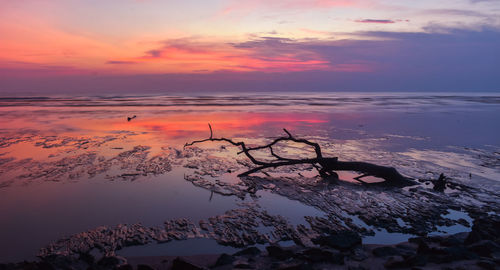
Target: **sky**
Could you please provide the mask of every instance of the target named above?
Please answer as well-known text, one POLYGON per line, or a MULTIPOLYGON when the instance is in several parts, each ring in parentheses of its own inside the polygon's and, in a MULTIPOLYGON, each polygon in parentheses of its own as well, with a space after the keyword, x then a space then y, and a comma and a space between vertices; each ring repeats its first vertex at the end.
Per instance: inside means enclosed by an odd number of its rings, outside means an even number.
POLYGON ((471 92, 500 91, 500 0, 425 0, 415 1, 393 0, 168 0, 0 0, 0 93, 152 93, 194 91, 305 91, 466 91, 471 92))

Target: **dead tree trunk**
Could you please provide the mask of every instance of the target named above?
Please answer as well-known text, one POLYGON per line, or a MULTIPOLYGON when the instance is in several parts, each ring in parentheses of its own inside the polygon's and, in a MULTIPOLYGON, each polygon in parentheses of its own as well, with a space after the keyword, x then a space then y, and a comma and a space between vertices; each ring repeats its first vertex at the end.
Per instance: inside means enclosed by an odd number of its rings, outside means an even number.
POLYGON ((372 176, 386 180, 382 184, 397 186, 406 186, 416 184, 413 180, 400 174, 395 168, 377 165, 371 163, 351 161, 339 161, 337 157, 323 157, 319 144, 303 139, 293 137, 290 132, 285 129, 286 137, 279 137, 275 139, 270 143, 266 145, 253 147, 249 147, 243 142, 237 142, 223 137, 219 138, 214 138, 212 128, 209 123, 210 137, 203 140, 194 141, 190 143, 186 143, 184 147, 191 146, 195 144, 210 141, 215 141, 226 142, 242 149, 238 154, 243 153, 254 164, 258 166, 238 175, 240 177, 246 176, 268 168, 275 168, 283 166, 289 166, 301 164, 309 164, 316 168, 321 176, 325 178, 330 177, 339 177, 335 171, 354 171, 362 174, 355 179, 365 184, 369 184, 361 180, 363 177, 372 176), (316 155, 314 158, 296 159, 279 156, 274 150, 273 146, 280 142, 286 142, 288 141, 303 144, 313 148, 316 155), (252 151, 263 150, 268 149, 274 160, 268 161, 263 161, 258 159, 252 155, 252 151))

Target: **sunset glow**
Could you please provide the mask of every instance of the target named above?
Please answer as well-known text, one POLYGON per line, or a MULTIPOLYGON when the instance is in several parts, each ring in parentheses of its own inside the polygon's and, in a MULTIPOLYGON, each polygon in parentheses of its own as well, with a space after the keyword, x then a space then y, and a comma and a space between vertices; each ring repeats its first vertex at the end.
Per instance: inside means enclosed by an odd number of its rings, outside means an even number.
MULTIPOLYGON (((100 1, 25 0, 21 1, 1 1, 0 17, 0 91, 32 90, 35 83, 45 90, 65 88, 79 84, 79 79, 100 78, 98 82, 94 82, 90 85, 100 89, 127 87, 113 82, 121 77, 138 76, 131 81, 144 81, 144 76, 183 74, 199 82, 198 86, 215 88, 222 83, 234 85, 246 80, 259 82, 272 89, 288 83, 272 74, 286 74, 301 77, 302 84, 308 82, 317 90, 327 90, 325 84, 343 89, 367 90, 368 86, 352 78, 354 74, 378 78, 379 87, 387 87, 391 77, 397 70, 398 76, 414 82, 438 72, 443 72, 441 81, 426 81, 421 85, 436 89, 440 84, 453 85, 451 74, 465 76, 469 84, 481 82, 481 89, 492 89, 497 82, 489 75, 499 71, 498 64, 487 59, 498 58, 498 50, 493 49, 500 39, 500 6, 498 1, 440 1, 438 6, 434 1, 401 1, 397 2, 381 0, 323 0, 235 1, 231 0, 203 1, 118 0, 100 1), (13 78, 33 79, 26 82, 13 82, 13 78), (233 77, 234 73, 243 73, 244 78, 233 77), (423 50, 425 55, 417 56, 423 50), (457 62, 464 63, 457 68, 457 62)), ((160 78, 164 91, 181 88, 179 78, 160 78)), ((145 88, 151 90, 156 87, 152 84, 144 84, 145 88)), ((258 84, 255 90, 269 90, 258 84)))

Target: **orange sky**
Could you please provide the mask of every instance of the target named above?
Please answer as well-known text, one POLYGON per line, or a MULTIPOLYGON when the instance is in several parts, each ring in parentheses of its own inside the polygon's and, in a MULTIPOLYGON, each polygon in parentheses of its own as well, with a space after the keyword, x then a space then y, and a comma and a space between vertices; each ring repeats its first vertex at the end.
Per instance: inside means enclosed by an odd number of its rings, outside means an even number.
MULTIPOLYGON (((500 27, 500 7, 497 1, 446 0, 437 2, 429 0, 415 1, 365 0, 278 0, 274 1, 252 0, 215 0, 211 1, 191 0, 182 1, 142 0, 27 0, 9 1, 3 0, 0 4, 0 77, 13 77, 36 78, 49 76, 106 75, 187 74, 209 74, 215 72, 255 72, 272 73, 295 72, 366 73, 383 72, 387 75, 408 63, 406 51, 397 62, 390 54, 401 52, 394 42, 401 39, 408 48, 415 40, 406 40, 408 33, 436 35, 453 34, 454 30, 480 32, 486 29, 497 31, 500 27)), ((3 86, 0 80, 0 91, 13 86, 11 82, 3 86)), ((435 63, 423 63, 434 68, 435 63)), ((433 45, 437 50, 441 41, 433 45)), ((488 70, 491 66, 479 67, 488 70)))

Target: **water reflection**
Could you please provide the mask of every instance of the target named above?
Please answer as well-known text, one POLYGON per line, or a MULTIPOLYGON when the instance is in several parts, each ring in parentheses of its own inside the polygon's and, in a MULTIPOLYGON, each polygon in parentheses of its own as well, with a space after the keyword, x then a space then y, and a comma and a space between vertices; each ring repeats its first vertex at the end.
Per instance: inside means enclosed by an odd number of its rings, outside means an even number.
MULTIPOLYGON (((142 223, 147 226, 155 226, 170 218, 187 217, 195 221, 217 215, 236 207, 241 199, 234 196, 223 196, 184 180, 185 174, 194 171, 180 163, 184 143, 209 136, 207 123, 211 123, 216 135, 240 139, 257 144, 279 135, 284 127, 296 134, 319 142, 327 154, 347 160, 372 161, 382 165, 396 166, 412 177, 426 176, 427 171, 444 172, 466 182, 472 172, 475 181, 499 179, 498 151, 500 126, 493 125, 499 116, 498 97, 468 96, 374 95, 338 96, 315 94, 307 95, 234 97, 230 96, 194 97, 24 98, 14 99, 0 98, 0 222, 0 262, 33 258, 38 249, 57 239, 103 225, 115 225, 121 223, 142 223), (138 115, 135 119, 127 122, 127 116, 138 115)), ((257 198, 244 197, 244 201, 257 201, 265 210, 285 216, 293 225, 305 224, 304 216, 322 217, 324 213, 316 208, 273 193, 260 191, 257 198)), ((220 152, 221 144, 207 143, 202 146, 214 158, 235 158, 237 150, 229 148, 220 152)), ((240 183, 234 172, 218 175, 214 179, 232 184, 240 183)), ((394 242, 400 235, 378 234, 366 241, 394 242)), ((294 149, 286 154, 303 153, 303 149, 294 149)), ((341 178, 352 179, 352 175, 345 173, 341 178)), ((306 172, 302 177, 314 177, 306 172)), ((194 157, 200 154, 193 150, 194 157)))

